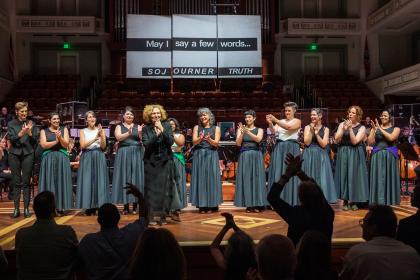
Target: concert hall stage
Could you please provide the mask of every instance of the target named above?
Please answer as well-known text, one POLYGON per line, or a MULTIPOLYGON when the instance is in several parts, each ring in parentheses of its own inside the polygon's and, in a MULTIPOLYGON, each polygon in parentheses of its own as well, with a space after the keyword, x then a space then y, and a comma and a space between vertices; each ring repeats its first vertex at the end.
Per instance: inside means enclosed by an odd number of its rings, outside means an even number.
MULTIPOLYGON (((273 211, 266 211, 258 213, 246 213, 244 208, 233 207, 232 202, 226 202, 220 206, 220 212, 208 214, 199 214, 197 209, 191 206, 184 210, 181 215, 182 223, 172 223, 169 221, 168 225, 163 226, 173 232, 182 246, 208 246, 224 224, 224 218, 219 214, 222 212, 231 212, 234 216, 238 226, 251 235, 254 240, 258 240, 268 234, 277 233, 286 234, 287 228, 287 224, 273 211)), ((361 228, 358 220, 364 217, 366 210, 351 211, 343 212, 339 204, 334 204, 335 214, 333 241, 333 247, 351 246, 351 244, 361 242, 361 228)), ((15 234, 18 229, 24 227, 31 225, 35 220, 35 216, 25 219, 21 217, 17 219, 12 219, 8 216, 12 213, 13 207, 12 202, 3 197, 3 199, 0 203, 0 245, 6 250, 14 250, 15 234)), ((69 225, 73 227, 77 234, 79 240, 87 233, 98 231, 99 227, 95 216, 84 216, 80 210, 69 211, 69 215, 56 218, 57 223, 69 225)), ((409 201, 409 196, 402 197, 401 206, 395 206, 394 209, 399 219, 409 216, 415 213, 416 209, 410 206, 409 201)), ((120 227, 136 219, 138 215, 126 215, 121 217, 120 227)), ((227 233, 225 240, 231 234, 227 233)))

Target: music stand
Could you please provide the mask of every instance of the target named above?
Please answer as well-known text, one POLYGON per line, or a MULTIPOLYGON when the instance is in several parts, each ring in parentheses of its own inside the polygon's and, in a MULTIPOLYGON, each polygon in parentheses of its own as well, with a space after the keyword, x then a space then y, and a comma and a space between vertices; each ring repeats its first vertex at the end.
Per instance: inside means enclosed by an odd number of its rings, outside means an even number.
MULTIPOLYGON (((413 147, 408 141, 407 137, 403 137, 401 143, 397 145, 397 147, 401 152, 404 158, 405 176, 405 180, 406 188, 405 192, 402 193, 405 195, 409 195, 410 193, 408 187, 408 161, 418 161, 418 157, 413 147)), ((401 165, 400 168, 401 170, 401 165)))

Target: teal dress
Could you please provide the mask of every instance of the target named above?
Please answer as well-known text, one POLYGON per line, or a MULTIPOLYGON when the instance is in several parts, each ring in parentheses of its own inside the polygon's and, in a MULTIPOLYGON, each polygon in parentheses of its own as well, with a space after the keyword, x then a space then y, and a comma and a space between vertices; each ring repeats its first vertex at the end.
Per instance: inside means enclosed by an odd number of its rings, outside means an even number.
MULTIPOLYGON (((254 207, 266 205, 266 187, 263 155, 259 148, 259 144, 253 140, 247 133, 243 137, 236 176, 235 193, 234 205, 242 207, 254 207)), ((258 133, 258 128, 254 128, 251 132, 256 136, 258 133)))
MULTIPOLYGON (((210 145, 207 141, 204 141, 194 147, 193 156, 190 193, 191 195, 191 204, 200 207, 218 207, 218 205, 222 203, 222 199, 221 178, 218 153, 216 148, 210 145)), ((216 126, 212 126, 209 128, 204 128, 200 126, 198 128, 198 135, 202 132, 206 135, 210 133, 211 138, 214 139, 215 135, 216 126)))
MULTIPOLYGON (((345 131, 338 148, 334 180, 339 198, 353 202, 367 202, 369 198, 368 171, 367 172, 365 145, 362 140, 358 145, 351 145, 349 132, 345 131)), ((360 124, 352 129, 355 135, 357 135, 357 133, 362 126, 360 124)))
MULTIPOLYGON (((134 195, 127 195, 125 189, 126 183, 131 183, 138 187, 140 191, 144 194, 144 164, 143 160, 144 154, 144 149, 138 135, 138 125, 134 125, 132 129, 132 134, 123 141, 119 141, 119 147, 115 157, 113 174, 111 199, 112 203, 125 204, 136 202, 134 195)), ((128 129, 123 125, 121 125, 121 133, 127 133, 128 129)))
MULTIPOLYGON (((337 200, 337 195, 331 166, 330 159, 326 150, 320 146, 315 135, 313 135, 311 144, 305 148, 303 154, 303 158, 302 169, 308 176, 313 178, 318 184, 322 190, 326 199, 330 203, 335 203, 337 200)), ((319 135, 322 139, 324 136, 325 127, 321 126, 319 133, 319 135)))
MULTIPOLYGON (((375 134, 375 145, 372 153, 370 175, 370 204, 399 205, 400 201, 400 174, 398 168, 398 156, 397 149, 394 142, 390 142, 385 139, 381 131, 378 129, 375 134)), ((394 127, 385 129, 386 132, 393 133, 394 127)))
MULTIPOLYGON (((76 208, 83 209, 92 209, 101 207, 103 204, 108 203, 110 199, 109 192, 109 178, 108 169, 104 152, 100 148, 99 141, 96 141, 85 149, 82 152, 80 159, 80 166, 78 170, 77 181, 77 189, 76 208)), ((91 130, 85 127, 84 132, 86 141, 89 141, 96 137, 98 130, 91 130)))
MULTIPOLYGON (((56 208, 59 210, 67 210, 73 208, 72 187, 71 169, 70 164, 69 155, 66 149, 62 147, 60 143, 57 143, 56 145, 44 151, 42 155, 39 177, 39 192, 46 191, 50 191, 54 193, 55 197, 56 208)), ((44 129, 47 142, 52 142, 56 140, 56 135, 48 128, 44 129)), ((64 127, 60 127, 61 135, 64 135, 64 127)))
MULTIPOLYGON (((289 152, 290 153, 295 156, 300 155, 300 148, 299 143, 297 139, 298 138, 297 133, 294 133, 296 139, 288 139, 286 140, 276 139, 276 144, 271 154, 270 163, 268 173, 268 184, 267 188, 269 192, 273 184, 279 181, 280 177, 285 173, 287 166, 285 162, 286 156, 289 152)), ((281 193, 280 197, 290 205, 294 206, 299 204, 298 191, 298 187, 300 184, 300 180, 296 175, 290 179, 281 193)), ((282 129, 283 132, 287 130, 282 129)))

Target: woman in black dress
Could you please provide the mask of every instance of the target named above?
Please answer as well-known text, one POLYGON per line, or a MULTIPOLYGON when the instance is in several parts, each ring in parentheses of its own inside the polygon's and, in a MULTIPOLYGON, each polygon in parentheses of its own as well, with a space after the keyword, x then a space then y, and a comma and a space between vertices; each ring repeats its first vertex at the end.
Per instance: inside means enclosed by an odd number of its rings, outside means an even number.
POLYGON ((176 183, 177 175, 175 165, 173 161, 172 151, 171 147, 174 142, 173 132, 169 122, 167 120, 167 113, 161 105, 154 104, 145 106, 143 113, 143 118, 147 126, 143 127, 142 139, 145 147, 144 160, 145 190, 145 196, 149 209, 149 218, 150 224, 157 224, 154 220, 155 216, 159 217, 158 224, 166 224, 166 217, 170 209, 180 209, 181 207, 178 195, 176 189, 176 183))

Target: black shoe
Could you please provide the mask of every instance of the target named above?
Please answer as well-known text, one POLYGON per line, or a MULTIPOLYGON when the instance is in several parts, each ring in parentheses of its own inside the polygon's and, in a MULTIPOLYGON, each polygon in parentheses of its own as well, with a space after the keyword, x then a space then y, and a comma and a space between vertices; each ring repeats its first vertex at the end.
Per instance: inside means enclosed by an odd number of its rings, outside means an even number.
POLYGON ((24 216, 25 218, 29 218, 31 215, 29 209, 30 208, 24 208, 24 216))
POLYGON ((11 214, 11 218, 18 218, 20 215, 20 210, 18 209, 14 209, 14 211, 12 215, 11 214))

